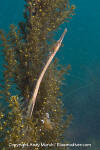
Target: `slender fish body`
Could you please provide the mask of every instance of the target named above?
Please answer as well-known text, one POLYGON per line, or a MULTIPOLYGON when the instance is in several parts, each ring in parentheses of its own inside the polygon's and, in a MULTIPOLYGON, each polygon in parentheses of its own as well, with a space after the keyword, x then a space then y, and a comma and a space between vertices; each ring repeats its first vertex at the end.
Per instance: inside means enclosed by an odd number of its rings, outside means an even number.
POLYGON ((53 53, 52 53, 47 61, 47 62, 44 67, 37 81, 34 92, 33 93, 32 97, 30 101, 30 103, 28 107, 28 111, 27 114, 30 118, 32 115, 32 113, 35 105, 36 99, 40 85, 46 71, 51 62, 59 49, 63 40, 65 35, 67 31, 67 28, 65 28, 65 29, 59 40, 58 40, 53 49, 53 53))

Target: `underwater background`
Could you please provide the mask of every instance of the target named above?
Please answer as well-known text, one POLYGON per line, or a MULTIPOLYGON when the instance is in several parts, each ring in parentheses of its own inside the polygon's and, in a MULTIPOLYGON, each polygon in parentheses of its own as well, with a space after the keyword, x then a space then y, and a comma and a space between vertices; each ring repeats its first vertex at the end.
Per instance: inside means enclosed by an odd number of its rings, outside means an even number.
MULTIPOLYGON (((66 80, 62 83, 63 101, 68 113, 73 115, 73 119, 69 129, 65 132, 65 136, 69 141, 77 143, 91 143, 93 147, 87 149, 96 150, 100 150, 100 110, 100 68, 100 18, 100 0, 92 1, 82 0, 80 1, 74 0, 70 2, 76 5, 75 16, 72 17, 69 22, 62 25, 58 30, 56 37, 58 40, 66 25, 68 29, 68 32, 64 40, 64 47, 62 47, 57 55, 59 57, 60 63, 66 66, 71 63, 72 70, 70 72, 69 76, 66 76, 66 80)), ((0 28, 5 30, 7 33, 9 30, 9 24, 13 24, 17 25, 23 18, 24 4, 24 0, 5 0, 0 2, 0 28)), ((2 67, 3 62, 3 58, 4 57, 0 56, 0 70, 4 71, 2 67)), ((0 74, 0 79, 2 79, 2 74, 0 74)), ((78 148, 81 149, 85 149, 87 148, 78 148)))

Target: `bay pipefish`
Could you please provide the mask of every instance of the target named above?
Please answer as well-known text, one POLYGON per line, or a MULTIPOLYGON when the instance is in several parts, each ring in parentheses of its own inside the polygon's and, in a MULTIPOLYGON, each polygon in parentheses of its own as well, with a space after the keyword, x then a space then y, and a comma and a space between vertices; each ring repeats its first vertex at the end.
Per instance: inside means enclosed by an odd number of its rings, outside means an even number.
POLYGON ((48 60, 47 61, 47 62, 44 67, 36 83, 35 89, 33 93, 32 97, 29 103, 27 114, 28 117, 31 117, 32 115, 33 110, 35 105, 36 99, 40 85, 44 75, 48 67, 56 54, 60 47, 66 33, 67 32, 67 28, 66 27, 60 38, 54 46, 53 51, 48 60))

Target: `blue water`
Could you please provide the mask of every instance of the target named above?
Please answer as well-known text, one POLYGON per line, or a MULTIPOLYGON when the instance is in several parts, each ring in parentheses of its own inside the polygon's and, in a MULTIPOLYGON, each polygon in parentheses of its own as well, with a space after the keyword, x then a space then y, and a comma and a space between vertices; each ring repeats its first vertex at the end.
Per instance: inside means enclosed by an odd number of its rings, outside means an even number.
MULTIPOLYGON (((60 36, 63 31, 66 25, 68 29, 68 32, 64 40, 64 47, 62 47, 57 55, 59 58, 61 63, 66 66, 71 63, 72 69, 70 75, 66 77, 66 82, 62 86, 62 90, 64 94, 63 96, 63 100, 69 114, 72 113, 73 117, 73 120, 69 128, 66 132, 67 137, 70 141, 80 143, 92 143, 91 150, 99 150, 100 136, 100 112, 99 114, 100 106, 100 57, 100 6, 100 0, 90 1, 84 0, 78 1, 74 0, 70 2, 76 4, 76 12, 75 10, 76 15, 70 20, 70 22, 61 26, 61 30, 58 30, 57 36, 61 37, 60 36)), ((24 0, 5 0, 0 3, 0 28, 4 28, 7 33, 10 24, 16 24, 23 19, 22 13, 24 9, 24 0)), ((0 68, 3 61, 3 59, 1 56, 0 61, 0 68)), ((84 150, 87 148, 83 148, 84 150)))

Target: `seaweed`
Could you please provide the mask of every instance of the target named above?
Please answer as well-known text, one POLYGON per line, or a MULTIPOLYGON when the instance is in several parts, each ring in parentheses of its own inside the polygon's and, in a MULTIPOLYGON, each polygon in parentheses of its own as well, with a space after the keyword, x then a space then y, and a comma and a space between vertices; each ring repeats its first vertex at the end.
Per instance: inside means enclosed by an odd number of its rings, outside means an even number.
MULTIPOLYGON (((4 150, 14 148, 9 144, 13 144, 34 143, 34 144, 41 143, 58 143, 64 141, 64 131, 69 125, 72 119, 72 115, 67 115, 63 107, 63 103, 61 97, 62 94, 60 90, 62 80, 64 80, 64 74, 67 73, 70 68, 68 65, 67 69, 60 65, 58 59, 55 59, 50 65, 40 85, 35 106, 31 118, 27 117, 27 111, 35 86, 40 74, 44 67, 49 54, 51 53, 54 46, 55 41, 53 38, 54 33, 58 28, 58 27, 70 18, 73 14, 75 8, 74 5, 70 6, 68 0, 26 0, 24 15, 25 21, 19 23, 18 27, 12 24, 7 35, 6 33, 0 29, 0 38, 1 42, 0 45, 3 52, 3 56, 5 61, 4 68, 3 77, 4 79, 0 90, 1 98, 6 103, 5 110, 0 113, 0 148, 4 150), (66 117, 66 119, 63 118, 66 117)), ((47 148, 44 146, 36 146, 33 150, 41 150, 47 148)), ((32 149, 32 146, 26 145, 23 149, 32 149)), ((48 149, 60 149, 57 146, 53 147, 48 146, 48 149)), ((20 144, 18 148, 15 144, 16 149, 22 149, 20 144)), ((67 149, 65 146, 61 149, 67 149)))

